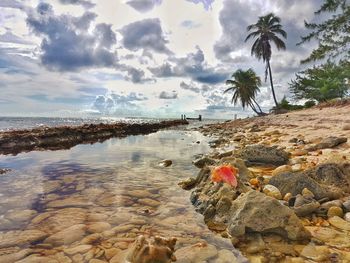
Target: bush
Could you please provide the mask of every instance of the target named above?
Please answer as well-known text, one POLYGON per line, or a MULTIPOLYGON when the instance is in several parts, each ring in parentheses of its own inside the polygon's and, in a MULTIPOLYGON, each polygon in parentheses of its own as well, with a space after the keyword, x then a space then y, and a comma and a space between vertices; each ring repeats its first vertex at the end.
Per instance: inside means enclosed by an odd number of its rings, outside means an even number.
POLYGON ((310 108, 316 105, 316 102, 312 100, 308 100, 310 101, 306 101, 304 104, 304 108, 310 108))

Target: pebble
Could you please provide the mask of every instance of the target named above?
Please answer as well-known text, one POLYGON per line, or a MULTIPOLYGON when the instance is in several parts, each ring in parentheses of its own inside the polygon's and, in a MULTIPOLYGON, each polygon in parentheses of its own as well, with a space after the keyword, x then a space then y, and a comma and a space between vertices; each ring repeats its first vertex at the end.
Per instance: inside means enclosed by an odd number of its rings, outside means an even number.
POLYGON ((350 212, 350 199, 346 201, 342 204, 346 212, 350 212))
POLYGON ((79 224, 70 227, 54 234, 45 239, 45 243, 48 243, 59 246, 60 245, 68 245, 74 242, 82 239, 85 234, 86 226, 83 224, 79 224))
POLYGON ((272 185, 265 185, 263 189, 263 191, 266 195, 277 199, 280 200, 282 199, 282 195, 278 188, 272 185))
POLYGON ((64 252, 69 255, 73 255, 79 253, 83 253, 83 254, 89 251, 92 247, 91 245, 80 245, 70 248, 64 249, 64 252))
POLYGON ((350 212, 347 212, 344 217, 344 219, 348 222, 350 222, 350 212))
POLYGON ((160 205, 161 203, 158 201, 148 198, 141 198, 143 199, 139 199, 138 202, 139 203, 143 205, 154 207, 156 207, 160 205))
POLYGON ((343 217, 344 214, 342 208, 335 206, 333 206, 329 208, 327 214, 328 218, 335 217, 333 216, 343 217))
POLYGON ((172 165, 172 161, 167 159, 161 161, 157 164, 161 167, 168 167, 172 165))
POLYGON ((293 157, 294 156, 300 156, 307 155, 308 153, 308 151, 301 149, 297 149, 295 150, 291 153, 293 157))
POLYGON ((236 257, 235 256, 231 251, 225 249, 218 251, 218 258, 214 261, 217 263, 234 263, 238 262, 236 257))
POLYGON ((87 226, 87 231, 90 233, 100 233, 104 231, 108 230, 112 227, 111 226, 109 223, 105 222, 94 222, 88 225, 87 226))
POLYGON ((272 176, 274 176, 282 173, 291 171, 292 169, 290 165, 283 165, 278 167, 272 171, 272 176))
POLYGON ((291 168, 293 172, 297 172, 302 170, 302 164, 294 164, 294 166, 293 164, 291 168))
POLYGON ((337 216, 334 216, 328 219, 328 220, 330 224, 340 229, 350 231, 350 223, 337 216))
POLYGON ((292 194, 290 193, 286 193, 284 197, 283 196, 283 200, 288 202, 289 200, 292 196, 292 194))

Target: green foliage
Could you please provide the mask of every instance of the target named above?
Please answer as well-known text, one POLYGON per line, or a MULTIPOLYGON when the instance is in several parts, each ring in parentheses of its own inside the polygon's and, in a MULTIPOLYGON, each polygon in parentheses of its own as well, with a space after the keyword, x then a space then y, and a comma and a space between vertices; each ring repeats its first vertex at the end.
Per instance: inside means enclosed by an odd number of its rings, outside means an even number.
POLYGON ((314 100, 318 102, 323 102, 331 99, 338 98, 343 98, 348 95, 349 90, 350 86, 349 82, 350 72, 350 61, 341 61, 338 65, 331 62, 327 62, 326 64, 308 69, 297 74, 296 75, 296 79, 291 82, 289 88, 295 99, 305 99, 314 100))
POLYGON ((243 108, 250 106, 258 114, 257 108, 259 108, 261 113, 260 107, 256 104, 255 97, 258 92, 261 85, 261 80, 251 68, 246 71, 239 69, 232 74, 232 79, 226 81, 226 85, 230 86, 223 92, 225 93, 231 91, 233 92, 232 101, 230 102, 236 104, 239 100, 243 108))
POLYGON ((304 108, 310 108, 316 105, 316 102, 312 100, 309 100, 304 103, 304 108))
POLYGON ((331 59, 335 61, 339 60, 348 60, 350 57, 350 0, 324 0, 323 6, 314 14, 322 14, 327 12, 331 12, 335 13, 332 17, 320 23, 305 23, 305 27, 313 31, 306 36, 302 37, 300 44, 314 40, 318 40, 319 46, 314 50, 313 50, 309 57, 302 61, 302 63, 307 63, 307 62, 325 59, 331 59))
POLYGON ((305 107, 301 105, 296 105, 290 104, 290 102, 286 99, 285 95, 278 105, 278 109, 282 109, 290 111, 291 110, 295 110, 302 109, 305 107))

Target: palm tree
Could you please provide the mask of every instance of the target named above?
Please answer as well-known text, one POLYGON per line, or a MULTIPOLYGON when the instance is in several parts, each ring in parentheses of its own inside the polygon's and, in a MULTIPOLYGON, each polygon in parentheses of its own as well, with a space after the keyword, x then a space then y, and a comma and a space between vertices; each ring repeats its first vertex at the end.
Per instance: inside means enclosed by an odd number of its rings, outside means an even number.
POLYGON ((272 53, 271 48, 270 42, 274 43, 278 50, 285 50, 286 48, 285 44, 281 38, 279 38, 279 35, 286 39, 288 34, 282 29, 281 19, 272 13, 271 13, 264 16, 259 17, 258 22, 247 27, 247 31, 250 32, 244 41, 247 42, 251 38, 255 38, 255 41, 252 46, 251 50, 251 54, 256 56, 259 60, 262 59, 265 64, 266 62, 265 77, 265 81, 267 80, 267 76, 269 74, 273 98, 277 108, 278 104, 276 97, 274 88, 270 62, 272 53))
POLYGON ((231 103, 236 104, 239 99, 244 110, 249 105, 253 111, 259 115, 264 115, 264 114, 255 99, 256 94, 259 92, 259 86, 261 86, 261 80, 251 68, 246 71, 239 69, 232 74, 232 79, 226 81, 226 85, 231 86, 225 90, 224 93, 231 91, 233 91, 233 94, 231 103))

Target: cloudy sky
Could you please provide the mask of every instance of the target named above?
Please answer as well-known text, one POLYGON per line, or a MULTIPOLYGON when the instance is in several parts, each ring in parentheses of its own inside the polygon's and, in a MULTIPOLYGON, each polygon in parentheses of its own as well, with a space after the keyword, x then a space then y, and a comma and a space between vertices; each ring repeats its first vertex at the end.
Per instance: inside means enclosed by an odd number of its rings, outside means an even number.
MULTIPOLYGON (((0 116, 133 116, 176 117, 184 113, 193 116, 200 114, 212 118, 231 118, 236 113, 241 117, 252 113, 248 111, 243 111, 239 105, 230 105, 230 95, 223 95, 226 81, 235 70, 252 68, 264 79, 264 68, 263 63, 250 56, 250 43, 244 43, 247 25, 257 22, 257 17, 272 11, 282 18, 282 23, 288 34, 287 51, 273 51, 272 66, 277 95, 279 99, 288 94, 288 83, 301 68, 300 61, 312 50, 312 45, 295 46, 305 32, 304 20, 311 21, 315 19, 313 12, 319 8, 321 0, 110 0, 0 0, 0 116)), ((257 100, 267 109, 273 105, 268 84, 264 83, 257 100)))

